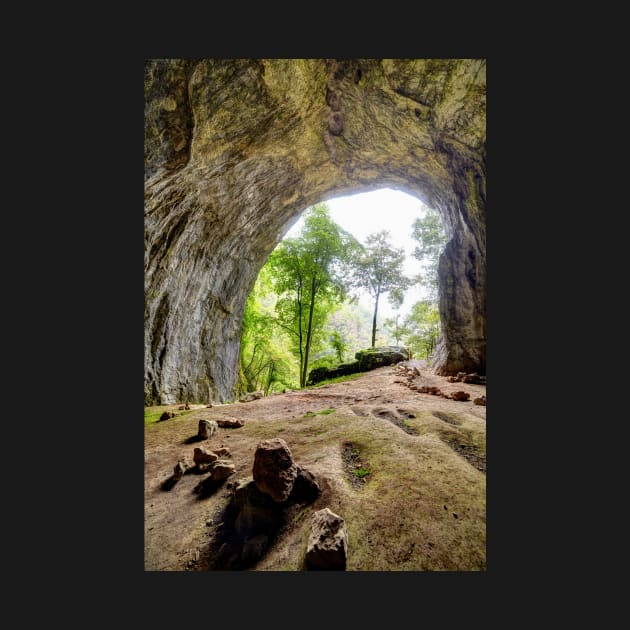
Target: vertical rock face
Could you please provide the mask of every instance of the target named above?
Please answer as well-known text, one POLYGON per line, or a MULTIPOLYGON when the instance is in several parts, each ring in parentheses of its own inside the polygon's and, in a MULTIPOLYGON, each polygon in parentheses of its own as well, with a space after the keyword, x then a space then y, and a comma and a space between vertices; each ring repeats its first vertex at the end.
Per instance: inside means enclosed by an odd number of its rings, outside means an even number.
POLYGON ((371 190, 387 186, 413 194, 441 213, 450 240, 440 262, 440 312, 444 329, 434 368, 442 374, 485 371, 485 60, 445 60, 205 59, 201 60, 150 60, 145 65, 145 402, 149 404, 232 399, 237 373, 240 330, 245 301, 261 266, 288 229, 307 207, 331 196, 371 190))

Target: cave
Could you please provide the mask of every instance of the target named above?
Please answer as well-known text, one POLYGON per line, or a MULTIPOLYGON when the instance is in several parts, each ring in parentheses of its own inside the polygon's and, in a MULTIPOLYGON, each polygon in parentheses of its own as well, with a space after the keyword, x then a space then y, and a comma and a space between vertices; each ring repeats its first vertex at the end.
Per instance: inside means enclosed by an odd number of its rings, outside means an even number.
POLYGON ((145 405, 232 400, 238 371, 240 330, 245 301, 266 258, 306 208, 333 197, 390 187, 411 194, 441 213, 448 241, 439 263, 439 307, 442 330, 431 369, 441 375, 469 372, 486 373, 486 119, 486 63, 484 59, 154 59, 144 62, 145 117, 144 132, 144 387, 145 405))

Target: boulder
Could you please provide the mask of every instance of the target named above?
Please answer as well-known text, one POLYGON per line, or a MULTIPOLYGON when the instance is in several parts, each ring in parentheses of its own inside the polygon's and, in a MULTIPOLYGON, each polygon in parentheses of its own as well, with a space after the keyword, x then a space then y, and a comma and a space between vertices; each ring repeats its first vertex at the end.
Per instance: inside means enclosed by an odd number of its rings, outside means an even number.
POLYGON ((325 508, 314 513, 312 518, 311 529, 306 552, 306 565, 308 569, 346 570, 348 537, 344 519, 327 508, 325 508))
POLYGON ((367 371, 381 367, 398 363, 402 361, 409 360, 409 350, 401 346, 386 346, 384 347, 379 347, 362 350, 356 353, 355 357, 359 363, 360 367, 360 371, 367 371))
POLYGON ((162 421, 170 419, 175 417, 176 414, 172 412, 165 411, 160 417, 159 420, 162 421))
MULTIPOLYGON (((312 370, 309 374, 307 384, 312 385, 330 379, 366 371, 389 365, 395 364, 409 359, 409 352, 407 348, 395 346, 371 348, 357 352, 355 356, 356 361, 349 363, 341 364, 335 367, 322 367, 312 370)), ((420 374, 419 369, 416 374, 420 374)))
POLYGON ((216 421, 210 420, 203 420, 203 419, 199 421, 198 430, 198 437, 204 439, 209 439, 215 434, 218 429, 218 425, 216 421))
POLYGON ((244 420, 231 418, 227 419, 220 419, 216 421, 217 427, 226 428, 241 428, 244 424, 244 420))
POLYGON ((259 490, 270 495, 274 501, 279 502, 285 501, 291 492, 298 473, 298 468, 287 444, 281 437, 260 442, 257 446, 254 458, 253 471, 253 478, 259 490))
POLYGON ((475 405, 486 406, 486 398, 485 396, 481 396, 474 399, 473 398, 473 402, 475 405))

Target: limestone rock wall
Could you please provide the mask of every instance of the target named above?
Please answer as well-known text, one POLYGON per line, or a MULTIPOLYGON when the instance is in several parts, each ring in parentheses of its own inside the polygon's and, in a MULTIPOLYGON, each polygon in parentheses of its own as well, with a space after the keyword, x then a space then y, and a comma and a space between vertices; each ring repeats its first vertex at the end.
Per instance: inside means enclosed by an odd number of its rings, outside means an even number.
POLYGON ((232 399, 237 374, 240 328, 245 300, 264 261, 302 211, 315 203, 338 195, 390 186, 413 194, 442 213, 450 240, 440 263, 442 334, 435 367, 441 374, 485 370, 485 60, 444 60, 206 59, 202 60, 147 60, 145 74, 145 404, 232 399))

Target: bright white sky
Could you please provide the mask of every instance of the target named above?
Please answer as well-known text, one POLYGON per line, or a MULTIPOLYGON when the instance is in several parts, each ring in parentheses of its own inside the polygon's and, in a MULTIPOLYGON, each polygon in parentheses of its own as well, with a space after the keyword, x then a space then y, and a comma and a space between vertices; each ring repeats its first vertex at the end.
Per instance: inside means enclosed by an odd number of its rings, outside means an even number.
MULTIPOLYGON (((395 246, 404 248, 406 256, 404 268, 407 276, 416 276, 421 269, 420 262, 413 257, 412 253, 417 244, 411 237, 413 221, 424 214, 426 207, 419 199, 402 192, 385 188, 376 191, 331 199, 325 202, 329 208, 332 219, 364 244, 368 235, 385 229, 390 231, 395 246)), ((406 291, 404 303, 399 310, 401 318, 408 314, 413 304, 424 297, 422 289, 415 285, 406 291)), ((395 316, 396 313, 389 304, 387 294, 379 300, 379 314, 386 318, 395 316)), ((304 225, 301 217, 284 237, 295 237, 304 225)), ((360 296, 360 302, 372 310, 374 305, 371 296, 366 293, 360 296)))

